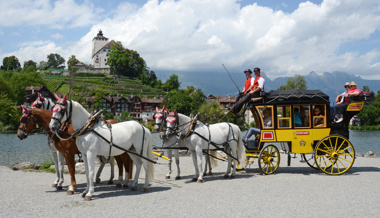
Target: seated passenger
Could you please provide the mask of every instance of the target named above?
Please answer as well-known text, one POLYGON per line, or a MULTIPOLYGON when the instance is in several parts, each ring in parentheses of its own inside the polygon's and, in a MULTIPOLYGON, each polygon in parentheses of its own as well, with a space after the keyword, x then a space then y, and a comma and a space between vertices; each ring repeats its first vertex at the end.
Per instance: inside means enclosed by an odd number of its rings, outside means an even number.
MULTIPOLYGON (((272 127, 272 123, 271 108, 266 108, 265 110, 264 108, 263 115, 264 127, 272 127)), ((251 127, 250 127, 246 134, 243 138, 243 142, 246 143, 249 138, 254 134, 256 135, 261 133, 261 130, 257 128, 251 127)))
MULTIPOLYGON (((349 101, 344 103, 336 105, 335 110, 336 110, 336 114, 340 117, 336 122, 337 123, 339 123, 343 121, 343 114, 347 106, 350 102, 349 101)), ((356 96, 360 94, 361 92, 361 90, 357 88, 357 86, 355 82, 351 82, 350 85, 350 90, 343 96, 348 99, 349 99, 349 96, 356 96)))
MULTIPOLYGON (((314 125, 315 127, 319 127, 324 126, 324 118, 319 117, 315 117, 314 120, 314 125)), ((316 106, 314 109, 314 115, 312 116, 323 116, 323 114, 320 108, 321 107, 316 106)))
POLYGON ((295 107, 297 108, 294 108, 294 122, 296 127, 301 127, 303 126, 302 119, 302 115, 299 111, 299 108, 295 107))

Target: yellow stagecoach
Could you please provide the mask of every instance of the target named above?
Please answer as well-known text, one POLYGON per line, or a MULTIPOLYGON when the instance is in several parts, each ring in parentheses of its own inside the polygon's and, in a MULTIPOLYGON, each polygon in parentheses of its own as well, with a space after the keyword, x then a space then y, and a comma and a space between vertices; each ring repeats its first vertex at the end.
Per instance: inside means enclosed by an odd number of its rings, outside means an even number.
POLYGON ((344 173, 350 169, 354 162, 355 158, 355 151, 353 146, 349 140, 349 132, 348 128, 350 119, 363 109, 365 102, 372 101, 374 97, 373 93, 363 93, 351 100, 346 109, 343 122, 335 123, 330 115, 330 107, 329 96, 318 90, 286 90, 282 91, 272 91, 254 101, 256 102, 247 105, 249 117, 254 119, 257 129, 260 133, 250 139, 245 143, 248 159, 258 159, 258 163, 259 167, 264 174, 272 174, 278 169, 280 161, 280 152, 278 148, 274 143, 278 144, 288 157, 288 166, 290 166, 291 154, 300 154, 305 161, 310 167, 321 170, 326 174, 335 175, 339 175, 344 173))

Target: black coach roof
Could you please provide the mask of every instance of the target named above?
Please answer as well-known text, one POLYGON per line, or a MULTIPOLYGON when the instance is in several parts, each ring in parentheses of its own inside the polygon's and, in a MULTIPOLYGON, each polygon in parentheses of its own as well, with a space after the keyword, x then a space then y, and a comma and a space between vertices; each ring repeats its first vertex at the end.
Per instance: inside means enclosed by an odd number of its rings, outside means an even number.
POLYGON ((321 102, 325 103, 329 103, 329 96, 319 90, 303 90, 295 89, 293 90, 273 90, 267 93, 265 103, 286 102, 302 102, 321 103, 321 102))

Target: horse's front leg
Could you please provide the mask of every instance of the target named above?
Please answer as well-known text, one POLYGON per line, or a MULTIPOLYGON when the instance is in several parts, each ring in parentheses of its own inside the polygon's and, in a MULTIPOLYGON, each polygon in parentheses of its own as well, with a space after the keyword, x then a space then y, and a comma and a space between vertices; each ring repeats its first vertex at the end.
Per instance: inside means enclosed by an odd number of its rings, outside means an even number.
POLYGON ((116 162, 118 167, 119 172, 118 170, 118 179, 116 184, 116 188, 120 188, 122 187, 123 177, 123 161, 121 157, 121 155, 116 156, 111 158, 117 161, 116 162))
POLYGON ((84 200, 91 200, 94 192, 94 178, 95 174, 94 173, 95 169, 94 168, 96 154, 95 156, 91 151, 87 151, 86 160, 84 160, 87 165, 86 170, 87 182, 88 182, 86 190, 88 191, 86 195, 84 196, 84 200))
POLYGON ((62 185, 64 181, 64 175, 63 177, 64 169, 64 155, 58 151, 56 151, 57 158, 59 171, 59 180, 57 186, 57 190, 62 190, 62 185))
POLYGON ((235 159, 231 160, 233 161, 233 168, 230 178, 235 178, 236 172, 236 168, 238 164, 238 161, 236 160, 237 158, 238 154, 237 156, 237 152, 236 145, 232 150, 232 155, 235 159))
POLYGON ((180 173, 179 160, 180 155, 179 154, 179 150, 177 149, 174 150, 175 161, 177 168, 177 176, 174 178, 177 180, 181 179, 180 173))
POLYGON ((137 185, 140 172, 142 166, 142 162, 141 158, 136 156, 136 155, 131 154, 130 156, 134 163, 135 163, 136 169, 135 176, 133 181, 131 190, 133 191, 137 190, 137 185))
POLYGON ((191 155, 192 157, 195 170, 195 174, 192 180, 194 181, 198 181, 197 180, 199 173, 197 161, 196 151, 195 150, 191 150, 191 155))
POLYGON ((172 170, 172 161, 173 163, 172 154, 172 149, 168 149, 167 152, 167 156, 170 160, 168 165, 169 171, 165 178, 168 179, 170 179, 170 177, 172 170))
MULTIPOLYGON (((203 165, 202 167, 202 162, 203 152, 201 147, 200 146, 196 146, 196 152, 198 163, 197 161, 198 167, 198 172, 200 172, 204 171, 202 169, 203 165)), ((197 182, 203 182, 203 175, 204 174, 200 173, 199 174, 197 182)))
POLYGON ((85 167, 86 181, 87 183, 86 188, 82 194, 83 199, 89 191, 89 182, 90 184, 89 177, 89 171, 87 154, 82 153, 83 163, 84 161, 85 167))
POLYGON ((53 187, 57 189, 59 188, 57 187, 60 179, 60 168, 58 160, 57 153, 56 151, 51 150, 51 156, 52 156, 55 168, 57 177, 53 183, 52 186, 53 187))

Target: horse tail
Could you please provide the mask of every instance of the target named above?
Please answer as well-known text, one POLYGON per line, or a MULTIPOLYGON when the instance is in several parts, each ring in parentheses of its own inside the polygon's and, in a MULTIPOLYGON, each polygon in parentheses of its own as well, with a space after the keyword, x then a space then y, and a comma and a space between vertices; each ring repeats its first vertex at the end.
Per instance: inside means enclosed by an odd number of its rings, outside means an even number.
POLYGON ((216 167, 218 165, 218 161, 217 158, 214 157, 217 157, 218 153, 216 150, 211 150, 210 153, 210 159, 211 165, 212 167, 216 167))
POLYGON ((246 150, 242 140, 242 136, 241 131, 238 127, 238 131, 237 148, 237 152, 239 164, 241 166, 246 166, 247 162, 246 164, 247 159, 246 154, 246 150))
MULTIPOLYGON (((154 173, 154 165, 151 161, 147 161, 148 163, 148 167, 147 178, 146 178, 149 184, 153 181, 154 173)), ((153 160, 153 154, 152 143, 151 134, 149 134, 148 145, 146 153, 148 159, 153 160)))

